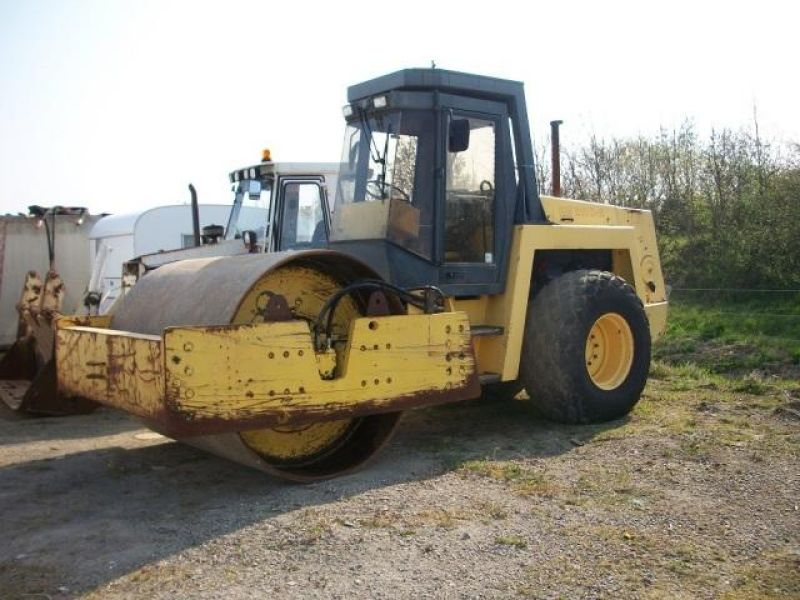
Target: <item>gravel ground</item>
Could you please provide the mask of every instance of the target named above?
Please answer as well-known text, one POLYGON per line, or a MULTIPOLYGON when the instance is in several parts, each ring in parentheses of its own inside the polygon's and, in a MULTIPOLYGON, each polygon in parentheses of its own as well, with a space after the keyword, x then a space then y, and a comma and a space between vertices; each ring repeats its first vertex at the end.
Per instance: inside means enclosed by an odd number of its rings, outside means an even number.
POLYGON ((0 528, 5 542, 0 549, 0 598, 163 598, 186 597, 434 598, 513 597, 554 598, 735 598, 800 597, 800 424, 796 390, 777 389, 757 396, 666 378, 649 382, 644 399, 630 418, 598 427, 560 427, 539 420, 526 400, 503 403, 476 402, 413 412, 406 417, 392 443, 363 472, 311 485, 290 485, 155 435, 124 415, 107 409, 79 418, 22 419, 0 410, 0 528))

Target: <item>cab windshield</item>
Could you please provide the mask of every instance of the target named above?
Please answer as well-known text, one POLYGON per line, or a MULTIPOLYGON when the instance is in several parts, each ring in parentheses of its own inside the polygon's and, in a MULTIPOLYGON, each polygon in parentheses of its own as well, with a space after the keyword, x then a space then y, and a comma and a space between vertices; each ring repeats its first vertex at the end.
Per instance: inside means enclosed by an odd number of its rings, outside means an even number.
POLYGON ((243 180, 233 184, 234 200, 225 234, 225 239, 238 239, 242 237, 242 233, 249 230, 255 232, 258 243, 263 246, 268 232, 270 206, 272 197, 272 185, 270 180, 257 180, 243 180))
POLYGON ((432 244, 432 208, 433 200, 432 177, 421 169, 432 170, 434 118, 430 111, 406 110, 356 116, 350 119, 346 127, 331 240, 387 239, 415 253, 430 257, 432 244))

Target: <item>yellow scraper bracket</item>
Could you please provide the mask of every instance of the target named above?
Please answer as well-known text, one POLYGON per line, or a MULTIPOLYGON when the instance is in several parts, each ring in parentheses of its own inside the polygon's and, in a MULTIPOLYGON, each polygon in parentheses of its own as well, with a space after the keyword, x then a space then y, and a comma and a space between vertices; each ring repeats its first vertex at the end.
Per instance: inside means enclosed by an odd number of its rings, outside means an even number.
POLYGON ((346 344, 340 351, 315 352, 308 323, 300 320, 210 327, 173 327, 156 336, 105 329, 108 320, 79 325, 68 319, 59 320, 56 341, 59 387, 64 391, 133 413, 164 433, 184 436, 331 420, 472 398, 480 394, 467 317, 462 311, 436 314, 406 315, 356 318, 351 322, 346 344))

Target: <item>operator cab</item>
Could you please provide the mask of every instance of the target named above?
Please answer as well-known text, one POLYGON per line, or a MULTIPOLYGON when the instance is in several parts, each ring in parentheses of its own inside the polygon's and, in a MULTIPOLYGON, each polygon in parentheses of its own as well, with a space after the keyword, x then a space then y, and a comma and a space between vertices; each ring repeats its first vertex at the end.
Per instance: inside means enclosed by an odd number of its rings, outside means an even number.
POLYGON ((264 160, 261 164, 234 171, 229 177, 234 195, 233 204, 225 231, 225 239, 243 239, 254 251, 265 252, 326 246, 330 225, 330 215, 326 180, 335 180, 336 172, 332 165, 320 163, 273 163, 269 157, 269 150, 264 151, 264 160))
POLYGON ((350 87, 344 113, 346 124, 336 203, 331 232, 331 246, 359 257, 393 283, 408 287, 433 283, 451 295, 498 293, 503 290, 513 222, 539 222, 543 220, 532 167, 530 140, 521 83, 435 69, 410 69, 350 87), (517 171, 516 160, 527 167, 517 171))

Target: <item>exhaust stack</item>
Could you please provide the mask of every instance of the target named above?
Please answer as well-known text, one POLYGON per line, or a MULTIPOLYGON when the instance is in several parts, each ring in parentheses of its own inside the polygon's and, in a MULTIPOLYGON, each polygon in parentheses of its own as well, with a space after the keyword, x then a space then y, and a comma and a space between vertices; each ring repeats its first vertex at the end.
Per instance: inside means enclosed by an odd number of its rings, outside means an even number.
POLYGON ((201 236, 199 214, 199 209, 196 189, 191 182, 188 187, 191 195, 191 207, 193 226, 193 230, 194 246, 197 247, 201 245, 201 236))
POLYGON ((551 154, 552 176, 552 196, 557 197, 561 196, 560 156, 560 150, 559 127, 563 122, 562 120, 554 120, 550 122, 551 128, 551 154))

